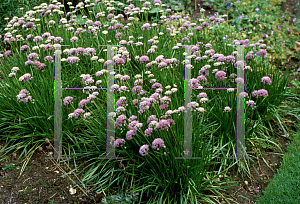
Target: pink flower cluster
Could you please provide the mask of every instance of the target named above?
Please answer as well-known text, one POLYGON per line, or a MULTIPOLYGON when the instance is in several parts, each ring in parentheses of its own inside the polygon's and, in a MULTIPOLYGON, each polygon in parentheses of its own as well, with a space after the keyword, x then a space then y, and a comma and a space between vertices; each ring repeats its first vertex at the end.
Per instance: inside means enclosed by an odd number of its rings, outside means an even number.
POLYGON ((29 51, 30 49, 31 48, 27 45, 23 45, 20 50, 22 51, 20 52, 29 51))
POLYGON ((268 83, 266 84, 271 85, 271 80, 268 76, 264 76, 263 78, 262 76, 261 82, 265 83, 263 84, 268 83))
POLYGON ((81 75, 82 79, 82 82, 86 85, 88 85, 94 82, 94 79, 88 74, 84 75, 81 75))
MULTIPOLYGON (((159 147, 163 147, 166 148, 166 147, 163 140, 160 138, 156 138, 152 143, 152 148, 158 150, 159 150, 159 147)), ((143 145, 142 147, 141 145, 139 152, 142 156, 146 156, 148 153, 149 149, 149 145, 143 145)), ((165 151, 164 154, 165 155, 167 155, 165 151)))
MULTIPOLYGON (((125 143, 126 143, 124 139, 117 139, 116 141, 115 139, 114 146, 115 148, 121 146, 125 145, 125 143)), ((127 148, 125 147, 124 147, 125 149, 127 148)))
POLYGON ((64 103, 65 106, 71 103, 71 102, 74 103, 72 102, 73 98, 74 97, 69 96, 65 97, 64 101, 63 99, 64 103))
POLYGON ((32 79, 33 77, 32 78, 30 73, 27 73, 25 74, 19 78, 19 80, 24 82, 25 83, 27 81, 32 79))
POLYGON ((73 117, 77 119, 80 115, 81 114, 85 112, 83 109, 76 109, 72 114, 71 112, 68 116, 68 119, 73 118, 73 117))
POLYGON ((28 90, 24 89, 22 89, 16 97, 17 97, 17 101, 20 102, 24 101, 24 103, 29 101, 27 100, 31 100, 34 105, 34 98, 33 100, 31 95, 30 97, 30 94, 28 90))
POLYGON ((250 101, 246 101, 246 104, 252 108, 253 109, 257 107, 255 105, 257 104, 252 100, 248 100, 250 101), (254 106, 254 107, 253 108, 253 106, 254 106))
POLYGON ((30 53, 28 56, 28 60, 34 59, 32 60, 36 59, 39 59, 39 55, 36 53, 30 53))
MULTIPOLYGON (((66 62, 69 62, 73 64, 74 63, 78 63, 80 59, 78 58, 80 57, 68 57, 66 60, 66 62)), ((79 65, 77 64, 76 64, 77 66, 79 65)))
POLYGON ((252 96, 257 98, 263 96, 261 97, 266 97, 264 98, 268 97, 268 93, 267 90, 263 89, 259 89, 261 90, 255 90, 252 92, 252 96))
POLYGON ((44 59, 44 60, 49 62, 50 64, 50 60, 53 64, 54 60, 53 62, 53 57, 51 56, 46 56, 44 59))
POLYGON ((42 72, 46 71, 41 69, 43 69, 47 66, 45 64, 40 62, 36 60, 33 62, 33 68, 36 68, 38 70, 42 70, 42 72))
POLYGON ((219 81, 223 81, 225 79, 226 73, 223 71, 219 71, 215 74, 215 78, 219 81))

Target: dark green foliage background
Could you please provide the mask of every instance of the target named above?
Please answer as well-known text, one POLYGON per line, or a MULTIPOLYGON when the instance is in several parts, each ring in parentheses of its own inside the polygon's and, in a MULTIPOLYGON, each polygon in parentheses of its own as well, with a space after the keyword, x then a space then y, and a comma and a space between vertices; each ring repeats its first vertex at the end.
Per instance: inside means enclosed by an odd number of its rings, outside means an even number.
POLYGON ((49 4, 50 2, 50 0, 1 0, 0 3, 0 33, 2 36, 5 32, 4 28, 5 28, 8 22, 5 20, 3 19, 7 17, 11 20, 14 16, 22 17, 22 12, 20 9, 20 8, 24 8, 23 13, 24 13, 29 10, 31 10, 34 8, 32 7, 38 6, 43 3, 45 3, 49 4))
POLYGON ((9 21, 5 20, 4 19, 8 17, 11 21, 14 16, 22 17, 25 13, 26 11, 31 10, 34 8, 32 7, 38 6, 43 3, 47 3, 48 4, 52 1, 48 0, 0 0, 0 35, 2 35, 2 37, 0 41, 0 50, 3 51, 8 46, 5 46, 3 42, 4 38, 3 37, 4 35, 7 31, 4 30, 7 25, 9 21), (23 13, 23 15, 21 9, 19 8, 24 8, 23 13))
MULTIPOLYGON (((51 0, 0 0, 0 35, 2 35, 2 39, 0 41, 0 50, 4 51, 3 50, 5 47, 3 43, 3 36, 7 31, 4 30, 7 25, 8 21, 3 19, 8 17, 10 21, 15 16, 21 17, 24 16, 25 12, 31 10, 33 10, 33 7, 38 6, 39 6, 43 3, 47 3, 48 5, 53 1, 51 0), (23 15, 21 9, 19 8, 24 8, 23 13, 23 15)), ((60 2, 66 6, 64 7, 68 7, 67 2, 72 2, 74 6, 75 5, 78 4, 79 0, 60 0, 57 2, 60 2)))

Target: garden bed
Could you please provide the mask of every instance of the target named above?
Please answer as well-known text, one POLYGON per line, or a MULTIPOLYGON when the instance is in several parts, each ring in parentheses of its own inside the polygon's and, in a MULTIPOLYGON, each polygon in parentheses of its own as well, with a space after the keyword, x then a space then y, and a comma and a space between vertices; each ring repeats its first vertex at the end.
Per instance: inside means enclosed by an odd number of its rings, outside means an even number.
MULTIPOLYGON (((143 203, 153 198, 153 195, 149 196, 145 194, 146 190, 149 193, 155 191, 154 196, 157 196, 158 192, 164 196, 165 201, 168 199, 168 203, 179 202, 179 199, 187 199, 187 195, 190 203, 193 203, 193 199, 197 199, 188 193, 194 187, 186 180, 192 178, 194 175, 173 163, 170 171, 169 166, 159 166, 160 162, 149 159, 150 154, 147 157, 142 157, 142 160, 138 152, 140 144, 135 147, 126 134, 126 141, 129 145, 127 151, 120 147, 116 148, 119 154, 132 157, 134 154, 136 159, 130 158, 128 161, 121 163, 115 160, 114 163, 100 171, 100 163, 97 158, 103 154, 99 153, 105 149, 103 147, 106 144, 98 138, 104 138, 103 130, 92 125, 91 121, 95 124, 102 124, 104 120, 64 120, 63 124, 65 128, 64 132, 64 150, 69 150, 70 152, 76 152, 76 155, 72 153, 72 159, 74 159, 75 163, 71 160, 68 162, 71 169, 77 169, 76 173, 80 176, 80 180, 84 180, 86 187, 79 185, 79 180, 74 175, 70 174, 73 181, 66 176, 61 177, 63 174, 60 169, 51 160, 45 159, 46 153, 53 152, 52 148, 45 143, 45 138, 49 138, 52 142, 53 132, 51 128, 49 130, 44 127, 50 127, 49 124, 53 123, 53 116, 49 110, 43 109, 45 107, 54 107, 49 105, 51 98, 42 103, 43 97, 36 100, 36 104, 42 105, 40 111, 43 111, 43 115, 33 108, 32 104, 28 105, 24 103, 25 109, 21 106, 23 103, 17 103, 7 96, 15 96, 23 87, 33 92, 33 98, 40 97, 35 91, 41 89, 41 97, 46 90, 53 88, 53 84, 37 85, 38 81, 30 83, 30 78, 25 77, 23 85, 16 80, 6 78, 6 81, 10 87, 17 87, 17 91, 7 87, 2 88, 6 93, 1 95, 8 97, 6 103, 8 103, 7 110, 4 109, 4 101, 1 97, 3 116, 0 118, 0 124, 5 134, 1 135, 2 138, 0 152, 2 153, 0 162, 0 199, 7 203, 55 203, 56 201, 61 203, 96 203, 102 202, 102 198, 114 195, 117 195, 124 198, 123 193, 126 191, 127 198, 130 199, 128 194, 133 188, 135 192, 138 191, 140 196, 138 203, 143 203), (112 182, 109 180, 108 184, 113 184, 109 187, 109 192, 101 190, 104 185, 99 185, 99 183, 106 183, 107 180, 102 177, 104 171, 106 175, 110 174, 112 178, 116 179, 112 182), (9 105, 15 103, 17 107, 17 113, 12 113, 13 109, 10 111, 9 105), (180 188, 177 180, 168 173, 173 172, 180 177, 180 188), (29 114, 29 106, 34 111, 30 113, 34 115, 34 117, 24 116, 25 114, 29 114), (136 166, 142 166, 142 161, 147 161, 149 166, 140 168, 136 166), (71 193, 70 184, 77 192, 74 194, 71 193), (19 156, 26 157, 26 160, 16 160, 19 156), (153 170, 158 169, 159 174, 153 174, 153 170), (125 182, 125 187, 118 182, 125 182), (38 89, 30 89, 35 85, 38 89), (144 179, 143 182, 137 182, 137 180, 144 179), (169 201, 175 197, 177 201, 169 201), (144 183, 147 187, 143 191, 144 183), (128 156, 127 151, 132 151, 128 156), (114 171, 117 175, 112 176, 114 171), (35 118, 37 115, 41 119, 35 118), (97 161, 87 161, 93 159, 97 161), (85 128, 83 124, 88 125, 85 128), (88 168, 90 164, 92 168, 88 168), (21 148, 15 152, 16 149, 21 148), (22 176, 18 178, 21 173, 22 176), (167 188, 170 190, 163 190, 167 188), (152 185, 154 188, 149 187, 152 185), (45 120, 45 117, 49 119, 45 120), (66 127, 70 127, 68 130, 66 127), (98 131, 102 132, 98 134, 98 131), (11 138, 5 141, 5 139, 11 138), (6 155, 4 153, 10 153, 6 155), (25 171, 23 171, 26 165, 25 171), (111 169, 117 169, 117 171, 111 169)), ((245 70, 247 76, 253 86, 251 89, 249 85, 246 90, 249 92, 249 97, 254 89, 264 88, 267 89, 270 95, 264 96, 271 106, 259 106, 259 112, 253 115, 249 114, 252 111, 248 109, 248 116, 254 120, 250 123, 247 121, 248 128, 252 128, 254 134, 248 139, 247 154, 253 157, 255 164, 252 161, 247 161, 247 163, 241 161, 229 168, 228 161, 230 165, 234 163, 224 158, 220 160, 215 158, 206 163, 205 162, 199 166, 203 169, 199 170, 206 174, 206 176, 196 184, 198 189, 203 189, 199 192, 200 197, 204 199, 205 195, 213 200, 225 203, 254 203, 273 177, 280 165, 283 155, 292 135, 292 130, 295 130, 293 123, 296 122, 296 117, 293 117, 294 112, 297 114, 297 110, 293 110, 292 102, 298 103, 297 98, 287 96, 286 88, 289 86, 295 88, 296 84, 291 82, 293 80, 298 81, 299 75, 289 76, 286 82, 285 75, 277 75, 277 69, 280 69, 279 73, 285 73, 286 71, 295 71, 299 65, 299 61, 295 58, 297 49, 292 53, 293 57, 288 59, 286 64, 282 63, 282 59, 277 59, 279 55, 276 55, 277 61, 270 62, 255 55, 255 62, 247 60, 253 69, 253 72, 259 75, 259 80, 251 75, 249 70, 245 70), (262 85, 260 78, 264 76, 271 76, 272 82, 262 85), (227 193, 222 191, 223 187, 236 183, 237 185, 229 189, 227 193), (223 195, 223 198, 213 198, 214 195, 223 195), (223 173, 217 172, 221 165, 223 173), (284 65, 282 69, 278 64, 284 65), (271 65, 277 69, 271 69, 271 65), (268 87, 272 83, 273 88, 268 87), (244 169, 237 169, 242 166, 244 169), (260 117, 263 118, 262 123, 260 117), (249 165, 249 168, 244 168, 249 165), (276 147, 278 143, 279 148, 276 147), (204 187, 201 187, 202 183, 204 187)), ((214 28, 205 28, 204 24, 200 33, 193 37, 193 35, 187 35, 188 37, 182 39, 182 41, 189 41, 189 39, 200 47, 200 40, 208 44, 205 47, 201 48, 205 54, 213 56, 213 54, 209 54, 212 51, 206 52, 212 44, 219 43, 220 45, 223 41, 214 38, 214 35, 222 37, 227 33, 230 40, 236 39, 240 34, 234 30, 231 23, 228 23, 228 28, 221 23, 218 28, 220 28, 220 31, 214 28)), ((138 75, 134 76, 135 73, 143 73, 145 76, 147 74, 142 71, 145 68, 144 62, 149 62, 146 56, 136 58, 136 55, 143 55, 146 51, 144 46, 144 52, 142 48, 127 47, 130 52, 133 52, 132 59, 126 62, 127 70, 124 70, 123 65, 118 65, 117 71, 123 70, 123 74, 128 73, 132 79, 133 77, 139 78, 138 75)), ((180 86, 180 79, 183 76, 170 70, 174 70, 176 62, 169 71, 164 69, 162 72, 157 72, 155 69, 151 69, 157 78, 159 83, 162 83, 163 86, 171 85, 175 83, 177 86, 173 86, 179 88, 173 91, 173 94, 178 90, 178 93, 183 93, 183 87, 180 86), (174 74, 174 77, 165 77, 174 74), (166 84, 168 80, 171 84, 166 84)), ((221 126, 222 130, 226 133, 225 136, 229 136, 224 139, 223 135, 216 134, 217 141, 210 147, 226 152, 227 156, 232 155, 234 149, 233 147, 220 148, 219 145, 221 146, 228 142, 233 132, 228 129, 224 124, 221 126)), ((178 149, 172 153, 173 150, 169 149, 172 155, 177 155, 177 150, 179 151, 177 141, 182 145, 180 136, 182 133, 178 130, 180 126, 177 125, 171 128, 172 135, 169 130, 171 141, 165 136, 166 131, 157 135, 174 148, 176 144, 178 149), (172 141, 174 137, 175 141, 172 141)), ((203 156, 203 152, 209 155, 210 150, 208 146, 199 145, 208 142, 209 134, 213 134, 213 128, 207 130, 202 127, 197 127, 195 131, 198 131, 199 137, 201 132, 205 132, 204 140, 202 142, 200 140, 204 138, 199 138, 199 144, 198 144, 203 156)), ((173 43, 171 39, 164 38, 162 35, 156 38, 164 43, 157 44, 160 48, 159 51, 164 50, 161 54, 168 55, 168 50, 165 50, 165 46, 173 47, 166 43, 173 43)), ((144 37, 148 40, 152 33, 135 26, 136 31, 134 29, 127 32, 127 35, 134 35, 136 38, 138 33, 143 33, 144 37)), ((25 67, 20 63, 20 65, 16 65, 28 56, 22 53, 14 59, 15 66, 22 68, 20 71, 23 75, 25 70, 29 70, 28 66, 25 67)), ((89 67, 94 62, 85 63, 84 60, 78 62, 80 65, 77 71, 86 74, 87 70, 83 71, 85 68, 93 68, 89 72, 95 68, 89 67)), ((223 121, 212 114, 207 116, 206 124, 210 126, 211 120, 220 120, 221 125, 224 122, 230 121, 225 115, 223 121)), ((80 46, 95 46, 87 41, 82 41, 83 38, 85 40, 89 34, 80 34, 80 46), (86 36, 81 39, 81 35, 86 36)), ((64 92, 63 98, 74 93, 74 104, 84 98, 79 95, 75 97, 75 91, 64 92)), ((74 62, 68 58, 68 65, 64 61, 63 70, 65 76, 70 68, 70 73, 73 72, 69 64, 74 62)), ((68 35, 62 29, 56 32, 56 35, 63 36, 67 44, 72 44, 67 37, 68 35)), ((177 108, 174 104, 182 104, 181 97, 176 96, 169 105, 170 107, 177 108)), ((216 100, 220 98, 218 94, 207 92, 209 100, 216 100)), ((229 47, 218 50, 220 48, 216 47, 216 53, 227 53, 226 56, 232 53, 228 52, 229 47)), ((181 17, 180 20, 172 24, 175 26, 184 26, 185 19, 181 17)), ((181 60, 178 60, 179 67, 177 69, 183 69, 180 63, 184 58, 179 54, 174 55, 181 60)), ((215 106, 210 105, 212 103, 205 104, 202 100, 200 105, 208 109, 215 106)), ((45 74, 51 79, 53 75, 53 70, 46 70, 45 74)), ((233 19, 236 26, 240 26, 239 22, 234 21, 237 14, 233 13, 229 20, 233 19)), ((226 108, 222 107, 220 110, 214 109, 218 115, 223 114, 226 108)), ((253 43, 261 37, 252 35, 250 42, 253 43)), ((201 15, 193 14, 190 20, 198 20, 201 15)), ((103 101, 95 99, 97 107, 103 106, 103 101)), ((208 9, 204 12, 204 16, 212 14, 213 9, 208 9)), ((59 163, 67 173, 70 171, 64 163, 59 163)), ((153 58, 150 53, 150 59, 158 61, 167 61, 169 60, 156 58, 153 58)), ((83 52, 94 52, 89 49, 80 48, 81 51, 75 51, 80 53, 83 50, 83 52)), ((70 86, 81 82, 81 78, 75 82, 69 80, 70 86)), ((7 44, 5 50, 14 50, 15 47, 7 44)), ((105 60, 92 66, 105 68, 102 64, 105 60)), ((78 19, 75 21, 79 23, 73 27, 84 23, 84 19, 78 19)), ((30 73, 34 70, 35 76, 43 76, 33 68, 30 73)), ((216 1, 214 7, 215 9, 222 4, 216 1)), ((100 35, 100 31, 98 40, 105 38, 107 40, 105 35, 100 35)), ((82 82, 88 81, 88 76, 83 76, 82 82)), ((101 109, 95 115, 107 113, 101 109)), ((149 13, 150 16, 155 16, 159 11, 149 13)), ((115 43, 118 43, 118 37, 115 37, 117 41, 112 37, 111 40, 115 43)), ((3 66, 2 70, 9 74, 6 66, 3 66)), ((70 107, 70 103, 67 109, 64 109, 66 112, 75 107, 70 107)), ((119 134, 125 136, 125 132, 117 130, 119 134)), ((176 115, 176 123, 179 121, 179 125, 182 122, 176 115)), ((33 64, 33 67, 40 69, 40 65, 33 64)), ((211 21, 212 18, 206 18, 201 21, 211 21)), ((138 15, 143 21, 146 16, 138 15)), ((47 31, 55 32, 54 30, 47 27, 47 31)), ((31 58, 36 58, 38 55, 31 54, 31 58)), ((179 4, 179 10, 186 8, 179 4)), ((49 16, 45 18, 45 22, 52 18, 49 16)), ((219 67, 221 64, 217 65, 211 63, 211 66, 219 67)), ((202 66, 211 62, 201 62, 202 66)), ((143 83, 136 79, 135 84, 143 83)), ((236 41, 229 41, 231 44, 237 43, 236 41)), ((235 66, 229 65, 231 71, 235 66)), ((84 12, 89 10, 86 8, 81 10, 84 12)), ((49 67, 54 68, 49 61, 49 67)), ((259 99, 258 105, 263 105, 259 99)), ((121 21, 126 24, 129 20, 121 21)), ((184 162, 177 162, 185 166, 184 162)), ((222 78, 215 77, 218 81, 222 78)), ((104 17, 102 23, 107 20, 104 17)), ((86 61, 90 59, 84 56, 86 61)), ((146 84, 146 78, 144 78, 144 84, 146 84)), ((118 11, 115 14, 119 14, 122 12, 118 11)), ((271 54, 270 58, 276 56, 271 54)), ((65 48, 62 49, 65 55, 65 48)), ((143 25, 147 28, 147 23, 143 25)), ((243 36, 248 34, 243 32, 243 36)), ((155 42, 154 37, 151 42, 155 42)), ((64 114, 65 119, 68 115, 64 114)), ((122 95, 119 94, 116 99, 122 95)), ((230 99, 230 97, 221 95, 230 99)), ((152 158, 161 158, 158 156, 152 158)), ((177 52, 174 51, 172 56, 177 52)), ((231 107, 235 111, 235 107, 231 107)), ((199 122, 201 118, 197 118, 199 122)), ((103 8, 100 6, 100 11, 103 8)), ((144 42, 146 47, 147 42, 144 42)), ((3 61, 5 64, 10 64, 3 61)), ((211 74, 216 74, 214 71, 211 74)), ((165 157, 168 154, 165 152, 165 157)), ((212 155, 216 156, 215 152, 212 155)), ((139 40, 143 41, 141 37, 139 40)), ((135 110, 132 109, 130 113, 135 110)), ((173 48, 175 50, 179 48, 173 48)), ((85 109, 87 106, 83 106, 85 109)), ((193 173, 199 173, 194 171, 193 173)), ((194 194, 198 194, 193 191, 194 194)), ((263 43, 261 46, 264 47, 263 43)))

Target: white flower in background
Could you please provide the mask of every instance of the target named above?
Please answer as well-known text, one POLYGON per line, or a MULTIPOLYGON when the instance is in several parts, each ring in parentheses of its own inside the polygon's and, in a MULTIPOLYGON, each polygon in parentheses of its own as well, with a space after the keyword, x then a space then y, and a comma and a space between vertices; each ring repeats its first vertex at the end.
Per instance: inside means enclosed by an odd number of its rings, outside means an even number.
POLYGON ((93 61, 94 61, 98 59, 98 56, 94 56, 90 59, 93 61))
POLYGON ((217 62, 212 65, 216 66, 219 66, 223 63, 219 62, 217 62))
POLYGON ((169 95, 172 94, 172 91, 167 91, 166 90, 165 95, 169 95))
POLYGON ((35 46, 31 49, 34 50, 38 50, 40 48, 37 46, 35 46))
POLYGON ((134 44, 136 44, 136 46, 140 46, 144 44, 142 42, 138 42, 134 44))
POLYGON ((204 69, 208 69, 211 68, 211 65, 207 65, 203 66, 204 69))
POLYGON ((212 72, 213 74, 219 71, 217 70, 219 69, 214 69, 212 72))
POLYGON ((156 81, 156 79, 152 79, 148 82, 153 83, 157 82, 156 81))
POLYGON ((110 112, 109 114, 108 112, 108 118, 110 119, 114 119, 112 118, 116 117, 116 113, 114 112, 110 112))
POLYGON ((121 97, 120 98, 121 101, 126 101, 126 97, 123 96, 121 97))
POLYGON ((205 109, 201 107, 195 109, 198 110, 196 111, 203 113, 205 112, 205 109))
POLYGON ((178 92, 177 91, 178 89, 177 88, 173 88, 171 89, 172 93, 178 92))
POLYGON ((18 67, 14 67, 10 70, 13 72, 18 72, 16 71, 20 70, 18 67))
POLYGON ((10 73, 9 76, 10 77, 12 77, 16 75, 16 73, 12 72, 14 73, 10 73))
POLYGON ((96 86, 97 85, 102 83, 102 80, 97 80, 96 82, 96 86))
POLYGON ((142 76, 139 74, 138 74, 134 77, 137 79, 141 78, 142 76))
POLYGON ((87 118, 91 116, 91 113, 88 112, 84 114, 84 118, 87 118))
POLYGON ((209 100, 206 98, 201 98, 200 101, 201 103, 205 103, 209 100))
POLYGON ((234 88, 228 88, 227 91, 229 92, 233 92, 234 90, 234 88))
POLYGON ((119 79, 123 76, 120 74, 116 74, 115 77, 115 79, 119 79))
POLYGON ((231 110, 232 109, 228 106, 225 107, 223 112, 230 112, 231 110))

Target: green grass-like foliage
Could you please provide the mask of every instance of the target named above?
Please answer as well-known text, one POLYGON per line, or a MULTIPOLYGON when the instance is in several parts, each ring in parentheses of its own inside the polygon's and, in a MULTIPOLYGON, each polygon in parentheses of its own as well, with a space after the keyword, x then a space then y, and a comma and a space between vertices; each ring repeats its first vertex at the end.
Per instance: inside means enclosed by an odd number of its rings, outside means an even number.
POLYGON ((294 134, 294 138, 291 144, 288 148, 286 153, 283 158, 283 161, 280 168, 277 173, 274 177, 271 182, 264 191, 262 196, 258 200, 257 204, 290 204, 299 203, 300 197, 300 187, 299 189, 300 183, 300 136, 299 132, 300 128, 299 122, 296 127, 298 132, 294 134))

